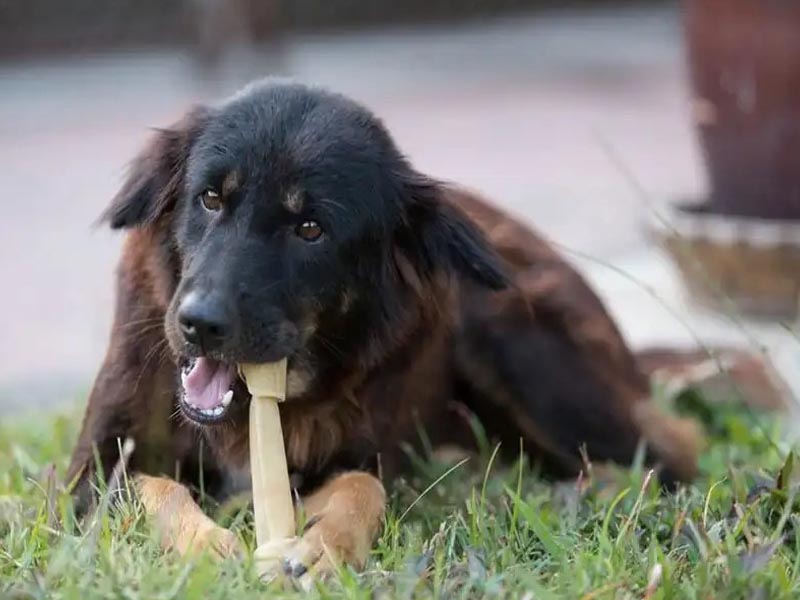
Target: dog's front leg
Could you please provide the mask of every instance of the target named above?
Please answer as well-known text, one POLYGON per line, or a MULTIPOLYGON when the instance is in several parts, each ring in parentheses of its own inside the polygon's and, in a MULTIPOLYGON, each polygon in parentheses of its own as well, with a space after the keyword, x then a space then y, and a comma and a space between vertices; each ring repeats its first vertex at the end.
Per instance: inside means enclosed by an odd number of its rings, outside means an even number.
POLYGON ((129 465, 132 470, 153 473, 173 472, 177 461, 182 457, 178 450, 181 437, 170 418, 174 410, 178 375, 164 333, 164 298, 154 298, 154 275, 148 272, 142 263, 147 263, 147 250, 153 243, 146 232, 138 231, 130 235, 126 244, 117 279, 117 303, 110 342, 104 360, 91 391, 80 434, 73 451, 66 482, 75 484, 73 492, 78 513, 85 513, 95 501, 94 488, 98 474, 107 479, 120 458, 119 447, 130 436, 137 447, 129 465))
POLYGON ((192 498, 187 488, 175 481, 167 478, 137 475, 134 480, 135 491, 147 514, 154 522, 161 536, 162 547, 176 551, 182 555, 199 552, 208 551, 221 558, 242 555, 240 542, 234 533, 218 525, 204 513, 192 498))
POLYGON ((302 508, 306 521, 302 535, 286 552, 281 567, 286 574, 294 577, 325 576, 332 574, 340 563, 348 564, 361 570, 365 565, 385 514, 386 498, 384 487, 378 479, 369 473, 355 471, 341 474, 329 479, 323 486, 303 500, 302 508))

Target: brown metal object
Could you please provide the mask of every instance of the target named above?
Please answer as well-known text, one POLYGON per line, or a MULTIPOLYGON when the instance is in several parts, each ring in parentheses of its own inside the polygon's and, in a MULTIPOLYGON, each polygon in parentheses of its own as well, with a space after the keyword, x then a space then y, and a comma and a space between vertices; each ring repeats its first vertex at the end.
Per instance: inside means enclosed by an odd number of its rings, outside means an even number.
POLYGON ((692 112, 710 182, 710 194, 701 205, 679 206, 669 215, 670 227, 659 227, 660 239, 676 263, 694 300, 713 308, 737 311, 761 317, 795 318, 800 292, 800 4, 791 0, 684 0, 685 36, 691 82, 692 112))
MULTIPOLYGON (((800 219, 800 3, 792 0, 684 0, 686 41, 693 99, 693 112, 712 187, 707 209, 717 214, 776 219, 800 219)), ((747 253, 747 260, 762 261, 763 252, 747 253)))

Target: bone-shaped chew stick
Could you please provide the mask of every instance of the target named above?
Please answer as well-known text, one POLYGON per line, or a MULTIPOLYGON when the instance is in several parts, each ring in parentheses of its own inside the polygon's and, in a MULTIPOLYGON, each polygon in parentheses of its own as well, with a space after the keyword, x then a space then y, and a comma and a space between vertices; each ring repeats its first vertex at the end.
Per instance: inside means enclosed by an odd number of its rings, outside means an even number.
POLYGON ((255 364, 241 364, 240 369, 252 397, 249 416, 249 434, 253 500, 256 529, 256 541, 258 546, 295 536, 295 519, 278 404, 285 399, 287 363, 285 359, 275 363, 255 364))

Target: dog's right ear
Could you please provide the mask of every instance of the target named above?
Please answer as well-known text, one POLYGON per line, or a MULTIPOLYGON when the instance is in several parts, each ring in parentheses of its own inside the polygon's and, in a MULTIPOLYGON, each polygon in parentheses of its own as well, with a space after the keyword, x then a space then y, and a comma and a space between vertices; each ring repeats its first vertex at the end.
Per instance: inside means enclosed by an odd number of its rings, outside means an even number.
POLYGON ((505 263, 478 228, 456 204, 445 200, 445 186, 419 174, 411 172, 405 174, 407 232, 401 246, 405 246, 405 252, 410 256, 422 273, 430 275, 438 271, 457 273, 463 277, 492 290, 506 289, 510 282, 505 263))
POLYGON ((183 189, 187 158, 192 145, 201 131, 207 119, 208 112, 202 108, 195 108, 169 128, 158 130, 144 149, 132 162, 125 182, 99 221, 109 223, 113 229, 129 228, 153 224, 163 215, 172 209, 183 189))

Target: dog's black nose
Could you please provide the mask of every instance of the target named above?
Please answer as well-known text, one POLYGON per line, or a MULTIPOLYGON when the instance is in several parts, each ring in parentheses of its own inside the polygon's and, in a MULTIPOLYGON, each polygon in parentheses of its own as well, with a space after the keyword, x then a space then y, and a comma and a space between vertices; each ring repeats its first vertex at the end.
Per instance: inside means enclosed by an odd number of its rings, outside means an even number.
POLYGON ((178 320, 181 331, 186 341, 199 346, 205 351, 219 349, 231 332, 232 322, 230 314, 222 301, 212 296, 202 298, 191 292, 182 301, 178 310, 178 320))

